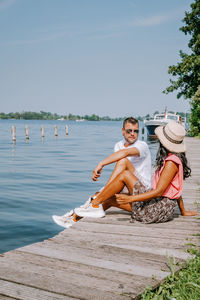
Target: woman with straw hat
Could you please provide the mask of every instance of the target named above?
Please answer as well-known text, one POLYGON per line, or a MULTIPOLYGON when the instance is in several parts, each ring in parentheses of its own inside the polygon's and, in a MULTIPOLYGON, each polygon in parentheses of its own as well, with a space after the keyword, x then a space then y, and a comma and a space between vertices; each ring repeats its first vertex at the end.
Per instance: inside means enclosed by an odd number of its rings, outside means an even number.
POLYGON ((128 196, 120 194, 115 196, 119 204, 128 203, 132 203, 133 212, 132 215, 132 219, 135 219, 144 223, 165 222, 173 218, 174 209, 177 203, 183 216, 193 216, 198 214, 194 211, 185 211, 182 198, 183 184, 183 180, 191 175, 191 169, 188 167, 185 153, 186 147, 184 142, 185 132, 183 126, 175 122, 170 122, 165 126, 160 126, 156 128, 155 132, 160 143, 156 159, 156 171, 153 178, 152 185, 152 190, 142 194, 128 196))

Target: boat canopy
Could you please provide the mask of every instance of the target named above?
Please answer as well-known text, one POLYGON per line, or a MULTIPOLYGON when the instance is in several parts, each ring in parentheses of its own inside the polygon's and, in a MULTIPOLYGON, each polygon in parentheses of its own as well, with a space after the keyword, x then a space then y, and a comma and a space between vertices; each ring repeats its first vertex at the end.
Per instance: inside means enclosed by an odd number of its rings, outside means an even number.
POLYGON ((174 114, 165 114, 167 115, 161 114, 156 114, 154 118, 154 120, 161 120, 166 119, 178 121, 179 120, 179 116, 174 114))

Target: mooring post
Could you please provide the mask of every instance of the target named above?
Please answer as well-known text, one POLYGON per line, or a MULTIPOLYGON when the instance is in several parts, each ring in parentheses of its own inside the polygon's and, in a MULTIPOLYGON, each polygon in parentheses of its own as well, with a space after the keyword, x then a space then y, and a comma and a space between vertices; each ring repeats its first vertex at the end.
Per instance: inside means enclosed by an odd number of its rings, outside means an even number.
POLYGON ((56 124, 54 127, 54 135, 57 136, 58 136, 58 128, 56 124))
POLYGON ((29 129, 27 124, 25 127, 25 132, 26 140, 30 139, 29 138, 29 129))
POLYGON ((45 132, 44 125, 42 125, 41 128, 41 137, 44 138, 45 136, 45 132))
POLYGON ((68 135, 68 125, 65 125, 66 135, 68 135))
POLYGON ((13 125, 11 129, 12 137, 13 142, 17 141, 16 140, 16 127, 13 125))

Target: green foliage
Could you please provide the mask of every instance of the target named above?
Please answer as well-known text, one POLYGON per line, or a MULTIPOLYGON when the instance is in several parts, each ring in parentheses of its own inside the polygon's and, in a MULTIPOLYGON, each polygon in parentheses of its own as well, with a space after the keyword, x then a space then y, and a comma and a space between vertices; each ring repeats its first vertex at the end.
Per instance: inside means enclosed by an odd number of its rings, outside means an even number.
MULTIPOLYGON (((175 80, 170 79, 170 86, 166 88, 163 92, 167 94, 176 90, 178 90, 177 97, 178 99, 182 96, 186 99, 190 99, 194 96, 197 91, 200 84, 200 20, 200 0, 195 0, 191 5, 191 12, 185 12, 185 17, 182 21, 186 24, 179 29, 186 34, 185 35, 189 34, 191 37, 188 43, 188 47, 190 48, 190 54, 187 54, 180 50, 180 55, 181 61, 176 65, 169 66, 168 73, 175 77, 175 80)), ((190 134, 194 136, 200 136, 199 118, 200 110, 199 97, 195 97, 199 99, 193 99, 190 103, 191 107, 190 128, 190 134)))
POLYGON ((200 0, 195 0, 191 5, 191 12, 185 12, 185 18, 182 20, 187 24, 179 29, 186 34, 192 35, 188 45, 191 51, 191 54, 187 54, 182 51, 180 53, 181 62, 176 65, 169 66, 168 73, 177 78, 174 80, 170 79, 171 86, 167 87, 164 93, 169 94, 167 93, 172 92, 175 90, 179 90, 176 98, 180 98, 182 96, 190 99, 196 92, 200 83, 200 71, 199 73, 200 67, 200 0))
POLYGON ((190 129, 190 133, 191 135, 200 137, 200 85, 199 87, 193 98, 191 102, 191 109, 190 122, 191 124, 190 129))
POLYGON ((17 119, 34 120, 55 120, 59 118, 60 117, 56 114, 52 114, 49 112, 39 111, 41 112, 36 112, 26 111, 21 113, 17 112, 13 113, 13 112, 6 114, 2 112, 0 114, 0 119, 17 119))
MULTIPOLYGON (((41 111, 39 112, 40 113, 36 112, 26 111, 28 112, 23 112, 21 113, 17 112, 13 113, 13 112, 6 114, 4 112, 0 112, 0 119, 15 119, 36 120, 57 120, 62 118, 65 120, 75 121, 76 120, 99 121, 121 121, 125 119, 127 117, 110 118, 109 116, 105 116, 101 117, 95 114, 90 115, 92 116, 86 115, 82 116, 78 115, 74 115, 70 113, 67 115, 61 115, 61 116, 55 113, 41 111)), ((145 115, 147 116, 136 116, 136 117, 139 121, 143 121, 145 119, 149 119, 151 118, 149 114, 145 115)), ((180 115, 185 118, 185 113, 183 112, 178 112, 176 113, 180 115)), ((187 121, 189 117, 189 116, 188 112, 186 115, 187 121)), ((160 112, 159 111, 155 111, 153 115, 154 115, 160 112)), ((176 112, 171 112, 171 113, 175 113, 176 112)))
POLYGON ((157 288, 158 289, 153 290, 149 287, 141 296, 140 300, 170 300, 174 299, 179 300, 196 300, 200 299, 200 251, 193 248, 190 252, 196 255, 196 257, 192 259, 188 260, 188 261, 185 267, 181 269, 178 273, 175 273, 175 262, 168 257, 169 264, 171 272, 170 276, 167 277, 166 281, 157 288))
POLYGON ((70 113, 67 115, 63 115, 59 116, 58 114, 54 113, 53 114, 49 112, 40 111, 39 113, 37 112, 26 111, 21 113, 17 112, 13 113, 13 112, 6 114, 4 112, 0 112, 0 119, 16 119, 35 120, 57 120, 61 118, 62 118, 65 120, 80 120, 97 121, 103 120, 110 121, 120 121, 124 119, 122 118, 111 118, 107 116, 103 117, 99 117, 98 115, 92 114, 91 116, 87 115, 83 116, 78 115, 74 115, 70 113))

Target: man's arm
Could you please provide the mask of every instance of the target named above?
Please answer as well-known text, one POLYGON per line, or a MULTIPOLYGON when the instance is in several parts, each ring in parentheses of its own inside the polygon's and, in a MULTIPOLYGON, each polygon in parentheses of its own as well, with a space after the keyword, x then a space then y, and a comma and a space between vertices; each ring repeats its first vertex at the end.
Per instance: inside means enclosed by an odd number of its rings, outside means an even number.
POLYGON ((140 154, 139 150, 135 147, 131 147, 129 148, 120 150, 112 154, 100 162, 98 164, 94 170, 93 169, 92 178, 95 181, 99 178, 101 173, 104 166, 111 164, 120 160, 127 157, 128 156, 140 156, 140 154))

